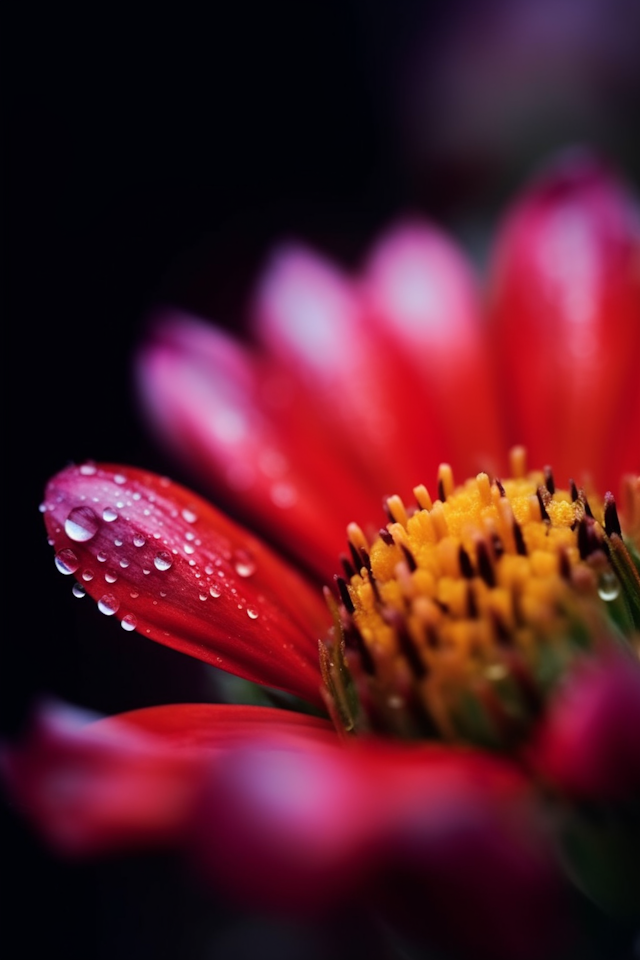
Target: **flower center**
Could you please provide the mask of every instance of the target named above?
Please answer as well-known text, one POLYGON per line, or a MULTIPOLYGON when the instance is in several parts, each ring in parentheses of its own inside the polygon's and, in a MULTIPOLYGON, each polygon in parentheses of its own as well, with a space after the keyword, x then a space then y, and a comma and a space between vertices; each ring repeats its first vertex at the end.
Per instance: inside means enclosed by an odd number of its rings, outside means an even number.
POLYGON ((627 485, 629 536, 623 540, 616 504, 610 493, 602 501, 587 497, 571 480, 569 491, 556 489, 551 469, 527 474, 523 448, 511 451, 511 480, 491 479, 484 473, 456 488, 449 465, 440 466, 437 498, 433 503, 425 486, 414 487, 415 506, 408 509, 397 495, 386 499, 388 524, 372 539, 353 523, 348 527, 349 557, 343 557, 345 577, 337 577, 338 599, 326 591, 335 626, 319 650, 329 706, 339 728, 351 732, 376 731, 404 737, 434 737, 509 749, 525 738, 548 696, 574 660, 610 643, 636 644, 640 622, 640 581, 638 551, 640 520, 640 478, 629 478, 627 485))

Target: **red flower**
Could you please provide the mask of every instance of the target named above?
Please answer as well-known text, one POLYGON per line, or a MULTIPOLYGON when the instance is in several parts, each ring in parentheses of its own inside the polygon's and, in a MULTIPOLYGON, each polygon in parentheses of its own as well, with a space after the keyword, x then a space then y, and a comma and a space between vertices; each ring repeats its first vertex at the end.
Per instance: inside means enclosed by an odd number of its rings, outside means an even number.
MULTIPOLYGON (((87 724, 45 708, 22 746, 4 750, 4 773, 15 796, 58 849, 76 855, 157 842, 184 844, 207 874, 247 902, 280 909, 325 910, 355 901, 369 903, 408 932, 451 950, 498 958, 536 957, 564 932, 564 905, 551 829, 577 802, 624 810, 637 827, 640 795, 640 670, 632 652, 640 619, 636 550, 640 525, 640 480, 630 481, 624 542, 610 493, 601 508, 572 481, 572 497, 557 494, 551 471, 529 481, 517 451, 511 457, 512 485, 481 476, 457 493, 446 460, 460 473, 503 475, 507 445, 523 440, 540 463, 555 462, 557 476, 606 489, 639 465, 640 396, 635 379, 640 350, 640 236, 634 203, 612 174, 591 159, 577 157, 543 174, 511 212, 499 240, 485 328, 472 273, 455 247, 429 224, 405 223, 382 240, 355 281, 300 248, 279 253, 259 288, 254 306, 254 345, 242 344, 194 319, 172 314, 160 321, 140 357, 141 396, 161 438, 300 567, 300 572, 188 489, 134 468, 88 464, 63 470, 47 487, 43 513, 58 565, 128 628, 241 676, 292 693, 335 720, 268 708, 215 705, 161 706, 87 724), (406 499, 413 484, 437 474, 439 505, 419 486, 415 513, 398 496, 386 499, 389 522, 378 541, 352 523, 337 595, 328 599, 334 626, 313 578, 332 579, 348 523, 378 522, 380 496, 393 489, 406 499), (457 921, 461 899, 467 923, 457 921)), ((579 885, 595 896, 586 868, 579 885)))

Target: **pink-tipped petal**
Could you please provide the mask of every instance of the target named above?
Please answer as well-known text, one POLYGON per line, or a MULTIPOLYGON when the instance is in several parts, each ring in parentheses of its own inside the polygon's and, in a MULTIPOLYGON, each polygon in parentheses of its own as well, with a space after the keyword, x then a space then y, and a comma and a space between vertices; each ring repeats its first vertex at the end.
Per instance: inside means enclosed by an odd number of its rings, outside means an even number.
POLYGON ((281 688, 320 706, 320 674, 317 659, 317 640, 326 632, 326 614, 321 596, 258 540, 190 491, 164 478, 129 467, 85 465, 65 469, 48 483, 44 505, 44 517, 60 572, 74 575, 106 615, 115 615, 123 626, 245 678, 281 688))
POLYGON ((617 490, 622 472, 640 469, 640 431, 637 370, 640 357, 640 218, 636 201, 609 169, 588 155, 572 154, 550 168, 536 181, 508 216, 499 240, 493 278, 494 336, 498 365, 496 379, 504 386, 503 407, 509 420, 510 442, 526 442, 533 464, 551 463, 562 482, 588 474, 602 490, 617 490))
POLYGON ((332 747, 321 744, 293 745, 276 738, 221 756, 194 822, 195 854, 205 870, 227 893, 255 906, 295 913, 318 913, 363 901, 396 915, 400 890, 393 885, 411 876, 411 887, 402 889, 423 922, 421 932, 433 925, 445 946, 476 948, 474 955, 496 958, 534 958, 550 934, 550 923, 556 920, 557 891, 548 857, 534 839, 525 781, 509 763, 477 753, 439 748, 362 743, 332 747), (464 911, 473 910, 474 927, 462 931, 454 921, 439 926, 438 911, 443 907, 438 887, 440 873, 449 898, 464 890, 464 911))
POLYGON ((399 225, 384 237, 372 252, 365 276, 364 289, 372 316, 403 350, 405 364, 418 370, 422 391, 415 401, 428 411, 430 403, 443 428, 445 444, 439 453, 441 460, 446 460, 465 476, 483 469, 493 473, 501 466, 501 454, 504 449, 495 389, 481 318, 481 306, 475 278, 463 255, 450 240, 429 224, 415 221, 399 225))
POLYGON ((378 496, 395 491, 407 496, 413 486, 437 469, 441 437, 439 418, 432 404, 423 408, 416 370, 407 365, 393 333, 373 324, 360 290, 334 267, 300 247, 293 247, 276 254, 257 292, 254 317, 257 336, 275 358, 291 368, 320 405, 336 439, 336 452, 365 472, 378 496))
POLYGON ((107 854, 121 850, 179 843, 189 829, 196 802, 208 777, 210 767, 221 750, 241 741, 259 738, 265 729, 271 729, 283 737, 329 740, 336 736, 327 722, 316 718, 266 708, 201 704, 182 704, 145 709, 89 723, 85 715, 61 704, 41 707, 22 743, 3 748, 0 758, 4 779, 14 803, 28 815, 54 849, 71 857, 107 854))
POLYGON ((633 657, 621 654, 583 663, 569 678, 552 703, 548 717, 538 733, 531 755, 534 766, 544 779, 570 798, 600 804, 611 802, 640 803, 640 666, 633 657))
POLYGON ((333 437, 325 430, 313 405, 287 369, 269 364, 220 331, 191 318, 174 314, 158 321, 139 355, 138 380, 144 408, 161 441, 180 456, 200 479, 280 545, 326 581, 335 573, 339 554, 343 548, 346 525, 354 518, 362 522, 380 503, 342 460, 333 437))

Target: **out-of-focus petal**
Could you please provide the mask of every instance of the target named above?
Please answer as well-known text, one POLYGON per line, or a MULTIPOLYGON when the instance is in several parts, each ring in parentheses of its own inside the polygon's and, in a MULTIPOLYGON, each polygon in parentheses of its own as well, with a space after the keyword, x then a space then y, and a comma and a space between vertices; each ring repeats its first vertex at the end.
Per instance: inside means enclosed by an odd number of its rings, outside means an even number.
POLYGON ((332 265, 300 247, 290 247, 276 254, 258 289, 254 306, 255 334, 275 358, 295 372, 301 385, 312 392, 335 436, 337 452, 366 472, 378 496, 392 492, 408 495, 413 486, 436 472, 442 437, 438 413, 433 404, 421 404, 417 371, 408 365, 393 333, 372 322, 359 288, 332 265))
POLYGON ((146 636, 243 677, 286 690, 321 706, 317 640, 326 630, 326 612, 319 594, 258 540, 187 489, 155 475, 132 468, 87 464, 68 468, 49 481, 44 504, 45 523, 56 553, 56 564, 63 573, 74 574, 105 615, 115 615, 126 629, 134 629, 146 636))
MULTIPOLYGON (((541 945, 553 930, 555 888, 549 861, 534 842, 526 782, 513 766, 496 758, 469 751, 424 746, 413 748, 396 744, 305 745, 304 750, 276 740, 235 750, 220 758, 193 825, 199 864, 230 894, 242 896, 243 902, 278 910, 317 912, 376 896, 385 877, 411 878, 410 898, 427 926, 432 922, 446 944, 446 934, 436 918, 443 901, 437 892, 442 870, 446 892, 462 908, 455 890, 464 889, 464 912, 473 909, 475 929, 455 934, 457 924, 448 924, 449 946, 485 942, 492 959, 542 956, 541 945), (496 925, 510 933, 495 938, 496 925), (437 906, 431 911, 431 891, 437 906), (474 883, 464 880, 470 870, 474 883)), ((396 906, 391 885, 379 907, 396 906)))
POLYGON ((144 408, 161 441, 179 455, 194 472, 229 503, 306 566, 327 581, 336 572, 337 560, 344 543, 346 525, 353 519, 362 522, 379 508, 379 500, 340 454, 337 439, 330 434, 296 377, 285 367, 270 364, 222 332, 186 316, 175 314, 159 319, 139 353, 138 382, 144 408))
POLYGON ((493 278, 494 335, 498 364, 496 379, 503 387, 503 410, 509 422, 509 442, 526 442, 533 463, 551 463, 562 482, 587 472, 601 489, 617 489, 622 473, 640 469, 638 364, 640 360, 640 219, 637 203, 612 172, 588 154, 570 154, 541 175, 508 216, 499 240, 493 278))
POLYGON ((468 263, 454 244, 429 224, 416 221, 402 224, 385 236, 373 250, 365 276, 364 288, 370 310, 374 318, 402 349, 405 364, 417 370, 420 376, 420 392, 414 399, 414 404, 429 414, 434 410, 443 428, 444 445, 439 452, 440 460, 447 460, 465 476, 484 470, 493 473, 505 467, 501 460, 504 449, 495 389, 481 318, 481 306, 475 279, 468 263))
POLYGON ((21 745, 3 748, 0 758, 4 778, 14 802, 27 813, 54 849, 66 854, 82 856, 177 842, 189 827, 194 805, 208 774, 208 769, 220 750, 240 741, 258 738, 266 728, 281 736, 314 740, 328 740, 336 737, 327 721, 268 708, 201 704, 182 704, 135 711, 90 723, 84 714, 58 704, 41 708, 21 745))
POLYGON ((570 676, 551 705, 548 718, 540 730, 531 754, 534 767, 546 781, 572 799, 596 803, 619 802, 640 804, 640 665, 631 656, 619 655, 586 662, 570 676))

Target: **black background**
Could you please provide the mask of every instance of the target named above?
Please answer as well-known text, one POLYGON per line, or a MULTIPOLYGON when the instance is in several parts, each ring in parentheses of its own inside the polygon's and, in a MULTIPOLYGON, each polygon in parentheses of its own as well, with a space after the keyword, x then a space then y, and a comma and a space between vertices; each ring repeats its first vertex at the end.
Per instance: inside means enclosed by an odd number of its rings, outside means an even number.
MULTIPOLYGON (((481 16, 482 4, 329 2, 213 5, 206 11, 102 7, 29 9, 8 23, 5 124, 5 441, 3 510, 5 569, 2 720, 4 736, 17 736, 32 699, 45 693, 103 712, 209 696, 209 677, 198 666, 101 618, 88 599, 78 601, 54 568, 38 510, 47 478, 69 462, 88 458, 144 466, 196 485, 153 445, 137 415, 130 360, 149 313, 157 303, 174 302, 240 331, 250 290, 273 243, 298 236, 353 267, 376 234, 398 214, 414 208, 460 227, 470 209, 481 219, 493 213, 543 147, 563 144, 563 131, 539 138, 528 154, 463 156, 444 164, 429 153, 429 114, 419 157, 406 130, 402 106, 407 59, 423 36, 422 60, 436 54, 443 34, 456 17, 481 16)), ((212 956, 210 931, 239 923, 235 915, 206 911, 198 893, 163 859, 118 861, 105 866, 68 867, 45 855, 26 827, 9 812, 10 876, 23 953, 31 946, 65 949, 67 956, 212 956)), ((584 137, 624 146, 621 161, 629 175, 638 179, 638 76, 629 76, 609 127, 578 130, 584 137)), ((232 939, 215 956, 254 955, 255 950, 232 939)), ((273 930, 274 955, 289 955, 273 930)), ((273 948, 266 932, 262 954, 273 948)))

